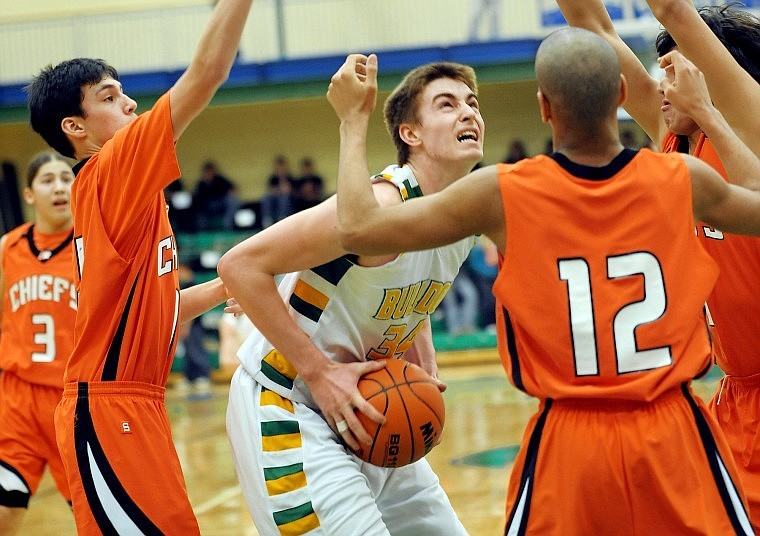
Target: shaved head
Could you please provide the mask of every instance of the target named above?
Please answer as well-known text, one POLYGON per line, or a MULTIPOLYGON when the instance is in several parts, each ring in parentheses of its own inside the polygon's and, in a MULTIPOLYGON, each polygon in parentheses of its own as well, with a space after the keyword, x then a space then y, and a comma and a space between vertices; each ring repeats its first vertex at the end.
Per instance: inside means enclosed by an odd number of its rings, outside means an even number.
POLYGON ((569 127, 580 127, 588 129, 600 124, 616 111, 620 95, 621 82, 619 61, 615 52, 602 38, 591 32, 580 28, 564 28, 551 33, 541 44, 536 54, 535 69, 539 88, 546 99, 551 103, 553 112, 559 120, 569 127))

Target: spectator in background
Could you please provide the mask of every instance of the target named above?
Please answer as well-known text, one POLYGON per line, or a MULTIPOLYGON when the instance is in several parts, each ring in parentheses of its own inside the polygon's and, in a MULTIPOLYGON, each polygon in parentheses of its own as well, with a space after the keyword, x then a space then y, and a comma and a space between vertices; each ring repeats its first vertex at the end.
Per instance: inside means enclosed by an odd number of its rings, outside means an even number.
POLYGON ((239 205, 236 188, 232 182, 220 173, 215 162, 208 161, 203 164, 201 176, 193 194, 193 206, 197 221, 198 230, 212 230, 220 227, 226 230, 232 230, 234 226, 234 215, 239 205), (221 215, 221 222, 218 221, 221 215))
POLYGON ((169 184, 164 190, 166 201, 169 206, 169 217, 173 230, 180 233, 184 232, 191 233, 196 230, 196 220, 193 209, 193 203, 192 194, 186 190, 181 178, 169 184))
POLYGON ((477 328, 477 319, 479 307, 479 293, 471 277, 466 262, 461 268, 452 285, 441 304, 448 333, 453 336, 457 336, 475 332, 477 328))
POLYGON ((621 132, 621 142, 624 147, 631 149, 638 149, 640 146, 636 139, 634 132, 628 129, 626 129, 621 132))
POLYGON ((518 161, 528 157, 529 156, 526 149, 523 141, 517 139, 512 141, 508 152, 503 161, 505 163, 515 163, 518 161))
POLYGON ((308 157, 304 157, 300 163, 300 176, 297 182, 297 189, 295 199, 295 211, 303 210, 314 206, 320 203, 324 198, 324 182, 321 176, 316 173, 314 163, 312 159, 308 157))
MULTIPOLYGON (((180 392, 189 392, 189 398, 194 399, 209 398, 211 394, 210 372, 211 368, 210 357, 204 343, 205 332, 201 322, 201 317, 199 316, 181 325, 179 331, 179 346, 176 355, 184 357, 184 378, 175 384, 180 392)), ((187 288, 196 284, 194 271, 187 263, 180 262, 178 266, 178 272, 180 288, 187 288)))
POLYGON ((482 40, 480 37, 480 32, 483 22, 487 21, 488 25, 487 29, 488 33, 486 39, 495 40, 499 38, 499 26, 501 6, 501 0, 470 0, 470 11, 469 40, 473 42, 482 40))
POLYGON ((496 247, 491 240, 481 234, 478 241, 468 257, 466 265, 473 282, 478 291, 479 305, 480 326, 490 331, 495 330, 495 299, 492 289, 498 270, 498 253, 496 247))
POLYGON ((274 223, 283 219, 295 212, 294 193, 296 182, 290 171, 288 159, 283 155, 277 155, 273 163, 274 169, 268 180, 268 187, 267 192, 261 201, 262 228, 266 228, 270 226, 274 223))
POLYGON ((221 372, 230 378, 239 365, 239 361, 237 357, 237 353, 243 342, 253 330, 254 326, 248 317, 244 314, 237 316, 230 314, 224 314, 220 319, 218 327, 219 335, 219 367, 221 372))

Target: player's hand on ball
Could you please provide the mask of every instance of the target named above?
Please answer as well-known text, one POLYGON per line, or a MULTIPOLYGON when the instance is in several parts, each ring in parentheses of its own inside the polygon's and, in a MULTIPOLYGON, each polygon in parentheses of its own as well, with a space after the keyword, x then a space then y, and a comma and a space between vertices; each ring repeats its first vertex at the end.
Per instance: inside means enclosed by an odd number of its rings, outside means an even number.
POLYGON ((327 98, 338 116, 343 121, 359 117, 367 118, 375 108, 377 96, 377 73, 378 67, 376 55, 351 54, 346 59, 344 63, 332 77, 327 93, 327 98))
POLYGON ((438 372, 438 368, 434 353, 424 359, 419 352, 409 350, 406 356, 407 361, 418 366, 429 375, 438 388, 440 392, 444 392, 447 388, 447 384, 440 380, 437 376, 438 372))
POLYGON ((357 417, 357 413, 361 413, 369 420, 376 423, 385 423, 385 417, 362 397, 358 390, 357 385, 360 377, 367 373, 381 369, 385 366, 385 361, 375 361, 344 363, 331 361, 317 377, 310 379, 308 383, 315 401, 321 410, 328 423, 348 446, 355 450, 360 449, 360 443, 370 444, 372 439, 357 417))
POLYGON ((415 462, 424 456, 440 442, 445 420, 445 404, 437 383, 432 377, 419 367, 402 359, 389 359, 385 368, 364 375, 358 385, 359 391, 366 400, 386 416, 386 422, 381 425, 368 420, 361 414, 356 415, 373 438, 372 444, 362 446, 361 450, 353 449, 355 454, 364 461, 382 467, 399 467, 415 462))

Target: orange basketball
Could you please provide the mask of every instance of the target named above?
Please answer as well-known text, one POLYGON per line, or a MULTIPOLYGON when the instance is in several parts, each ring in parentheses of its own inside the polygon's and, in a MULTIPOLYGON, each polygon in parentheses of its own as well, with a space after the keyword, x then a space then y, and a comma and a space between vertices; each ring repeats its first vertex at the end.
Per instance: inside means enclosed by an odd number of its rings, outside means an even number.
POLYGON ((415 462, 424 456, 440 441, 445 419, 445 408, 442 395, 433 379, 418 366, 401 359, 388 359, 385 368, 364 375, 357 385, 364 398, 386 417, 386 422, 383 426, 370 420, 361 413, 357 414, 363 426, 373 438, 373 443, 354 453, 362 459, 374 465, 385 467, 399 467, 415 462))

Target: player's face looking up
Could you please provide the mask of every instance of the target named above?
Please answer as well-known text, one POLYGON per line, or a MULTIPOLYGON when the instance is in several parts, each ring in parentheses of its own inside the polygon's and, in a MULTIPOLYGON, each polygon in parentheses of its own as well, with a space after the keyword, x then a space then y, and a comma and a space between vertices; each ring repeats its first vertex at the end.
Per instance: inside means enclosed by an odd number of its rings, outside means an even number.
MULTIPOLYGON (((668 129, 676 135, 687 136, 693 134, 699 130, 697 123, 687 115, 682 113, 672 106, 664 97, 662 80, 657 88, 662 99, 662 105, 661 109, 663 114, 663 119, 668 129)), ((671 69, 664 73, 663 78, 671 82, 673 81, 673 73, 671 69)))
POLYGON ((429 156, 441 161, 467 162, 470 168, 483 159, 483 142, 485 127, 480 111, 477 97, 464 82, 448 78, 439 78, 427 85, 417 99, 416 124, 411 126, 409 145, 421 147, 429 156))

